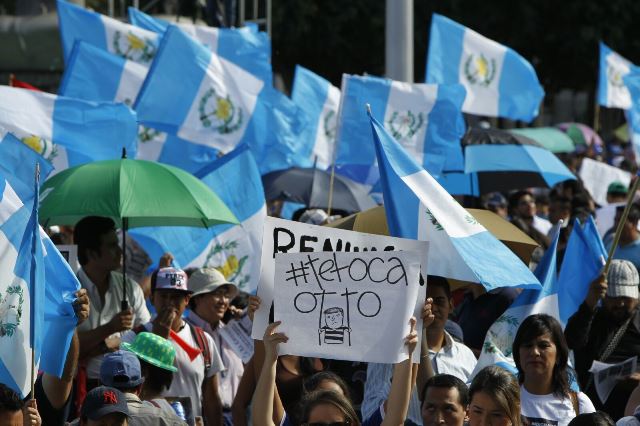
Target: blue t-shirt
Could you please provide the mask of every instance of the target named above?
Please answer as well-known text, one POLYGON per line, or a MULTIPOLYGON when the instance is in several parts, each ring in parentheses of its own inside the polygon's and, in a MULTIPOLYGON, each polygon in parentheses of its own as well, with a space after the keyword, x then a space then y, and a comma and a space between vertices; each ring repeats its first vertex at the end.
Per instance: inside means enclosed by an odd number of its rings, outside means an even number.
MULTIPOLYGON (((613 259, 620 259, 627 260, 633 263, 636 268, 640 271, 640 239, 638 239, 633 242, 624 246, 618 246, 613 256, 613 259)), ((612 242, 613 237, 606 244, 607 251, 610 249, 612 242)))

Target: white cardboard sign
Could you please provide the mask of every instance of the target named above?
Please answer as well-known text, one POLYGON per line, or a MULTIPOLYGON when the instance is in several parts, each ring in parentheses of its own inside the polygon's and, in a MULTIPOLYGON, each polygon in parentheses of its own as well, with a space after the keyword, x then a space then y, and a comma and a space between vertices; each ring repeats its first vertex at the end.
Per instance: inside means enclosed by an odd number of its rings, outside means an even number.
POLYGON ((274 319, 282 322, 278 330, 289 336, 289 342, 280 345, 279 353, 323 358, 394 364, 408 358, 408 352, 403 340, 410 330, 409 322, 415 311, 421 287, 419 283, 420 253, 390 251, 386 252, 333 253, 329 252, 282 254, 276 255, 274 319))
MULTIPOLYGON (((255 312, 252 333, 253 339, 262 340, 264 333, 269 321, 269 314, 274 298, 275 255, 280 253, 321 252, 412 251, 420 253, 421 271, 427 271, 428 242, 356 232, 341 229, 312 225, 271 217, 267 217, 264 224, 263 233, 261 263, 261 270, 257 294, 261 299, 260 308, 255 312)), ((417 329, 421 330, 420 306, 415 315, 418 320, 417 329)), ((424 301, 425 290, 423 285, 421 296, 424 301)))
POLYGON ((238 320, 234 319, 230 321, 219 331, 220 335, 236 354, 241 358, 243 363, 246 364, 253 355, 254 350, 253 341, 250 335, 251 325, 251 321, 247 315, 238 320))
POLYGON ((579 172, 579 175, 583 182, 585 187, 592 196, 596 203, 602 206, 607 205, 606 197, 608 186, 615 181, 619 181, 625 185, 629 185, 631 178, 631 174, 625 171, 601 162, 596 161, 588 158, 584 158, 579 172))

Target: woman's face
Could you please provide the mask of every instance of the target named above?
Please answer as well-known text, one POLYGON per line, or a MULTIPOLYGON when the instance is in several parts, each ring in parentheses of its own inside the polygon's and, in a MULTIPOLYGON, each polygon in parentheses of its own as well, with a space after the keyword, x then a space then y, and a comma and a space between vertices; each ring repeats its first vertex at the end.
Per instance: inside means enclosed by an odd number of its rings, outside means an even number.
POLYGON ((470 404, 468 413, 469 419, 468 426, 511 426, 512 423, 507 414, 495 401, 492 396, 482 391, 477 391, 473 396, 470 404))
POLYGON ((556 345, 553 341, 550 333, 546 333, 528 342, 523 343, 519 349, 520 362, 522 371, 525 373, 525 381, 532 379, 537 379, 543 377, 551 377, 553 370, 556 363, 557 353, 556 345))
POLYGON ((335 406, 331 404, 319 404, 314 407, 309 414, 306 424, 310 424, 326 423, 324 424, 339 423, 344 423, 346 419, 341 411, 335 406))

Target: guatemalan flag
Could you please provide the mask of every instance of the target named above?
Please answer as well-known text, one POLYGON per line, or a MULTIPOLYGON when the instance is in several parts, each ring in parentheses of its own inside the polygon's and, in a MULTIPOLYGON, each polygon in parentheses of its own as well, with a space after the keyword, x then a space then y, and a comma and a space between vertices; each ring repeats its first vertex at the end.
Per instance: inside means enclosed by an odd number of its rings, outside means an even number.
POLYGON ((312 148, 310 161, 319 168, 325 169, 333 163, 333 156, 336 137, 337 120, 341 94, 340 90, 328 81, 302 66, 296 65, 294 83, 291 97, 294 103, 304 111, 310 119, 305 138, 312 144, 312 148))
POLYGON ((135 154, 137 133, 136 114, 127 105, 119 104, 91 102, 24 89, 0 86, 0 125, 20 139, 53 164, 57 172, 69 167, 93 161, 120 158, 124 147, 132 158, 135 154))
MULTIPOLYGON (((76 41, 64 73, 59 91, 61 95, 90 101, 107 102, 122 102, 128 105, 133 105, 148 72, 147 67, 113 54, 82 41, 76 41)), ((218 150, 204 145, 191 143, 175 136, 141 125, 138 132, 137 158, 152 161, 157 161, 176 166, 193 173, 217 158, 218 150)))
POLYGON ((371 171, 376 161, 375 147, 370 143, 369 134, 370 123, 363 109, 363 105, 370 104, 373 116, 384 117, 384 127, 398 141, 413 160, 430 173, 437 176, 444 170, 464 170, 464 165, 460 140, 466 130, 461 109, 465 96, 465 89, 460 85, 412 84, 368 76, 343 75, 340 114, 338 126, 336 165, 340 168, 341 173, 361 183, 372 184, 377 181, 377 171, 371 171))
MULTIPOLYGON (((63 371, 66 356, 77 321, 72 302, 76 299, 74 294, 80 287, 80 283, 66 261, 41 227, 40 236, 43 246, 42 251, 46 284, 44 294, 44 303, 39 306, 44 312, 43 330, 38 334, 42 340, 42 355, 40 359, 40 369, 50 374, 60 377, 63 371)), ((40 168, 40 184, 44 181, 51 170, 51 165, 45 160, 11 134, 0 131, 0 175, 7 179, 7 188, 11 187, 23 206, 21 214, 26 215, 38 202, 36 198, 38 194, 34 183, 36 171, 36 163, 40 168)), ((6 383, 0 378, 0 382, 6 383)))
POLYGON ((195 143, 214 148, 226 153, 242 143, 247 143, 258 160, 261 173, 290 167, 307 160, 301 147, 304 141, 302 137, 307 121, 306 115, 285 96, 245 70, 211 52, 175 26, 167 28, 157 55, 134 106, 140 122, 146 126, 173 134, 195 143))
POLYGON ((386 129, 370 114, 370 119, 380 172, 380 180, 383 188, 385 210, 391 236, 430 241, 428 274, 482 284, 488 291, 495 288, 509 286, 527 288, 540 288, 539 281, 521 260, 491 234, 444 190, 427 171, 420 167, 399 142, 395 141, 386 129))
POLYGON ((207 229, 200 228, 176 227, 137 228, 130 231, 131 236, 142 246, 153 259, 157 259, 169 250, 174 256, 175 262, 181 267, 214 267, 220 270, 226 278, 237 285, 241 290, 250 292, 256 289, 259 274, 263 224, 266 214, 264 191, 260 175, 255 161, 249 149, 243 145, 196 173, 199 178, 215 191, 241 222, 240 225, 220 225, 207 229))
POLYGON ((88 10, 63 0, 57 0, 57 8, 64 59, 67 64, 76 40, 82 40, 94 45, 99 48, 149 67, 156 53, 161 36, 155 33, 88 10))
POLYGON ((552 243, 543 256, 534 273, 542 285, 542 290, 533 289, 523 290, 508 309, 497 319, 487 332, 478 362, 473 372, 472 377, 485 367, 496 364, 516 374, 517 370, 513 359, 512 348, 515 335, 522 321, 530 315, 542 313, 550 315, 560 321, 557 273, 557 248, 559 233, 559 225, 552 230, 554 236, 552 243))
POLYGON ((632 98, 623 78, 638 68, 628 60, 609 48, 609 47, 600 41, 599 46, 600 51, 599 70, 598 93, 598 103, 605 107, 627 109, 631 108, 632 104, 632 98))
MULTIPOLYGON (((217 28, 192 24, 185 22, 176 22, 175 24, 194 39, 205 45, 208 49, 251 73, 270 85, 272 84, 271 45, 268 33, 257 31, 254 27, 230 28, 217 28)), ((162 35, 170 23, 146 14, 134 8, 128 8, 130 22, 136 26, 162 35)))
POLYGON ((502 117, 530 122, 537 116, 540 104, 544 96, 544 91, 539 82, 535 71, 531 64, 516 52, 509 48, 485 37, 441 15, 433 14, 430 35, 426 77, 426 83, 445 84, 461 83, 468 92, 463 107, 464 112, 483 116, 502 117))
POLYGON ((559 320, 564 326, 583 302, 587 294, 591 282, 600 275, 607 259, 608 255, 592 217, 590 215, 583 225, 576 219, 569 237, 558 278, 558 289, 560 304, 559 320))

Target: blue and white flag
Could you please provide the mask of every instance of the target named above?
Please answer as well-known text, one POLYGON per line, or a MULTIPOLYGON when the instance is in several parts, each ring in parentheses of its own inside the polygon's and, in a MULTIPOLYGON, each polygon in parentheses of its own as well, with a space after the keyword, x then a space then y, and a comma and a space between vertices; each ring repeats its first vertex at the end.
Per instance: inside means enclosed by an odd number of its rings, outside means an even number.
POLYGON ((538 264, 534 273, 542 285, 542 290, 532 289, 522 291, 507 310, 497 319, 487 332, 480 357, 471 377, 475 376, 480 370, 491 365, 498 365, 517 374, 512 352, 512 347, 516 332, 524 319, 531 315, 542 313, 550 315, 560 321, 557 275, 557 246, 559 234, 559 225, 553 231, 555 235, 550 246, 538 264))
POLYGON ((384 198, 384 204, 389 230, 392 236, 429 241, 430 245, 428 264, 428 274, 482 284, 488 290, 500 287, 540 288, 540 282, 520 259, 490 233, 449 194, 442 188, 428 172, 418 165, 408 152, 397 142, 377 120, 370 115, 384 198))
MULTIPOLYGON (((40 359, 40 369, 50 374, 60 377, 63 371, 67 352, 76 326, 77 320, 72 304, 75 299, 75 293, 80 287, 79 281, 64 258, 41 227, 39 240, 42 239, 45 282, 44 303, 40 303, 40 310, 44 310, 44 320, 42 331, 38 333, 42 342, 42 355, 40 359)), ((23 207, 20 214, 25 215, 38 203, 34 179, 36 171, 36 164, 40 164, 40 184, 52 170, 49 163, 10 134, 6 134, 0 145, 0 174, 7 182, 6 188, 12 188, 23 207)), ((12 202, 17 205, 17 201, 12 202)))
POLYGON ((591 215, 583 226, 576 218, 566 248, 558 278, 558 295, 560 302, 560 322, 565 325, 583 302, 587 294, 591 282, 600 275, 605 264, 608 254, 598 233, 593 219, 591 215))
MULTIPOLYGON (((115 55, 82 41, 76 42, 64 74, 59 92, 62 95, 90 101, 105 102, 121 102, 131 106, 135 101, 148 71, 147 67, 115 55)), ((207 146, 192 143, 169 134, 141 125, 138 131, 137 158, 152 161, 157 161, 176 166, 193 173, 217 158, 217 150, 207 146)))
MULTIPOLYGON (((233 63, 261 79, 268 85, 272 85, 271 44, 267 33, 257 31, 255 27, 231 28, 219 28, 197 25, 185 22, 175 22, 176 25, 193 38, 204 45, 211 51, 233 63)), ((129 19, 132 24, 138 27, 161 34, 169 27, 170 23, 146 14, 130 6, 129 10, 129 19)))
POLYGON ((347 173, 349 177, 362 183, 372 184, 372 177, 378 177, 370 169, 376 160, 375 147, 370 143, 369 134, 370 123, 363 106, 369 103, 374 116, 383 117, 384 127, 419 165, 435 176, 447 170, 463 170, 464 166, 460 142, 465 130, 464 118, 461 109, 465 96, 465 89, 460 85, 409 84, 376 77, 343 75, 341 105, 338 126, 336 165, 340 166, 347 165, 357 172, 347 173), (367 173, 358 177, 358 169, 367 173))
POLYGON ((137 27, 83 8, 63 0, 57 0, 57 8, 64 59, 67 64, 76 40, 82 40, 99 48, 148 67, 151 63, 156 53, 161 36, 154 32, 137 27))
POLYGON ((291 97, 294 103, 302 109, 309 117, 309 122, 305 139, 312 145, 311 160, 318 168, 325 169, 332 164, 336 136, 337 120, 341 91, 328 81, 298 64, 296 67, 292 93, 291 97))
POLYGON ((157 55, 134 106, 138 114, 139 121, 146 126, 175 135, 180 138, 225 152, 229 152, 241 143, 247 143, 258 160, 261 173, 291 166, 308 159, 302 149, 304 127, 307 123, 306 115, 285 96, 245 70, 209 51, 175 26, 171 26, 165 34, 157 55), (181 84, 166 84, 180 80, 181 84))
POLYGON ((167 251, 173 253, 176 264, 182 267, 214 267, 220 270, 226 278, 237 285, 241 290, 250 292, 256 289, 259 275, 263 223, 266 216, 266 209, 263 186, 255 160, 246 145, 240 147, 214 162, 195 174, 221 197, 223 201, 240 221, 240 225, 221 225, 210 228, 172 227, 137 228, 130 231, 130 235, 144 248, 152 259, 157 259, 167 251))
POLYGON ((630 106, 625 112, 625 114, 628 124, 630 139, 633 145, 636 158, 636 163, 640 164, 640 72, 630 72, 622 78, 625 90, 627 91, 630 96, 630 106))
POLYGON ((609 47, 600 41, 599 46, 600 51, 599 70, 598 93, 598 103, 603 106, 613 108, 629 109, 632 105, 632 98, 625 82, 624 77, 633 71, 637 71, 637 67, 628 60, 609 48, 609 47))
POLYGON ((483 116, 502 117, 530 122, 538 115, 539 107, 544 96, 544 91, 531 64, 515 51, 488 38, 441 15, 433 14, 431 26, 427 63, 426 82, 437 84, 461 84, 467 89, 467 95, 462 108, 464 112, 483 116))
POLYGON ((5 130, 0 125, 0 174, 7 177, 11 186, 19 198, 25 203, 29 203, 35 197, 33 182, 35 174, 35 165, 38 164, 40 168, 40 179, 42 183, 53 170, 53 166, 40 155, 13 135, 5 130))
POLYGON ((69 167, 93 161, 120 158, 124 147, 131 158, 136 151, 137 125, 135 112, 125 105, 121 104, 90 102, 24 89, 0 86, 0 125, 20 139, 53 164, 57 172, 69 167))
POLYGON ((33 350, 36 363, 40 360, 42 344, 44 297, 44 275, 42 245, 37 216, 37 201, 26 207, 4 177, 0 176, 0 344, 0 381, 25 397, 30 392, 31 382, 31 350, 33 350))

